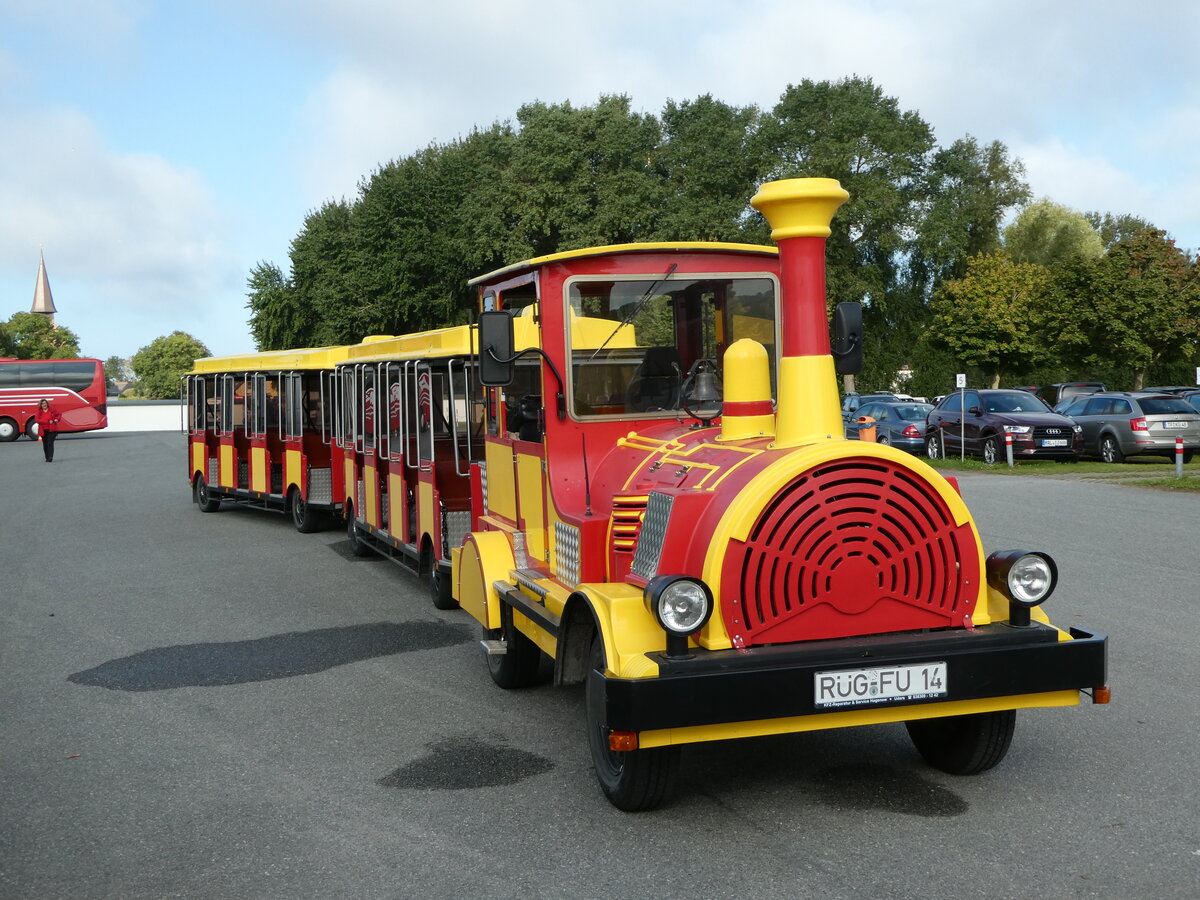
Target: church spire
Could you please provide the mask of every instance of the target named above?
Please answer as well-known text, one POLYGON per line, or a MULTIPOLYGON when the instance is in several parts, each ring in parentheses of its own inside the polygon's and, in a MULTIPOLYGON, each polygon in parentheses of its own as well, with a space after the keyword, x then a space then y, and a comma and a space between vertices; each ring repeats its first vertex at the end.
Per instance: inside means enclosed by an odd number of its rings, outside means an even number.
POLYGON ((40 254, 39 264, 31 312, 44 314, 50 317, 52 324, 56 311, 44 263, 44 254, 40 254))

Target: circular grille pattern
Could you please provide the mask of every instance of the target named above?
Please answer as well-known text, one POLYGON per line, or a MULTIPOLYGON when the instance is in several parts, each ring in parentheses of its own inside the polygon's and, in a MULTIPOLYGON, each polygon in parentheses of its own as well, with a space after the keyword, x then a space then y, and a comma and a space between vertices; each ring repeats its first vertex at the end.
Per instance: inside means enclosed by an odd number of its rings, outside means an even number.
POLYGON ((978 549, 971 524, 956 525, 950 509, 932 485, 907 468, 887 460, 854 457, 812 468, 780 490, 766 505, 744 542, 731 540, 722 574, 722 605, 731 638, 740 646, 962 625, 974 607, 980 569, 978 549))

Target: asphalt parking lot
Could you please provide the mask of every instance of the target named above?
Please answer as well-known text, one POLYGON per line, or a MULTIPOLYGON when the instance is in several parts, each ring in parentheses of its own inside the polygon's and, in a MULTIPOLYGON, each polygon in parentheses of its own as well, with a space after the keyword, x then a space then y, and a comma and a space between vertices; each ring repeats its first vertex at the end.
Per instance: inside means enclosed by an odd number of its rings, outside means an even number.
POLYGON ((300 536, 283 516, 233 508, 205 516, 189 502, 182 436, 162 433, 63 436, 50 466, 27 440, 0 449, 0 898, 489 897, 1195 897, 1200 889, 1199 694, 1197 541, 1200 497, 1069 480, 963 473, 957 476, 989 549, 1045 549, 1057 558, 1063 583, 1046 608, 1054 621, 1109 633, 1112 705, 1022 712, 1008 759, 982 777, 956 778, 925 767, 898 725, 689 747, 675 800, 656 812, 629 816, 610 807, 595 785, 584 737, 581 692, 547 687, 504 693, 491 683, 468 615, 433 610, 422 584, 388 562, 348 557, 339 531, 300 536))

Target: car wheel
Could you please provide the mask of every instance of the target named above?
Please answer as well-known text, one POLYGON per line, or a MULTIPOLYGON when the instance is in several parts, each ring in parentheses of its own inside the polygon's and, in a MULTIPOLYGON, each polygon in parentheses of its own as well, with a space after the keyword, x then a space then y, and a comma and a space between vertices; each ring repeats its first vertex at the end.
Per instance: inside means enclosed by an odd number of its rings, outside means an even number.
POLYGON ((982 450, 983 460, 987 465, 995 465, 998 460, 998 443, 995 437, 985 439, 982 450))
POLYGON ((926 454, 929 459, 937 459, 941 458, 941 445, 938 432, 935 430, 930 430, 926 437, 926 454))
POLYGON ((956 775, 975 775, 992 768, 1004 758, 1010 746, 1015 726, 1016 710, 908 721, 906 727, 916 749, 929 764, 942 771, 956 775))
POLYGON ((881 435, 877 438, 877 443, 883 445, 890 445, 891 443, 890 437, 885 434, 881 435))
POLYGON ((1100 455, 1104 462, 1109 463, 1121 463, 1124 459, 1124 454, 1115 438, 1111 435, 1107 435, 1101 440, 1100 451, 1100 455))
MULTIPOLYGON (((589 672, 584 689, 589 747, 596 776, 605 795, 613 805, 622 810, 632 812, 657 808, 669 794, 678 766, 680 750, 678 746, 615 752, 609 745, 609 729, 606 722, 603 689, 598 679, 589 672)), ((591 654, 591 669, 603 671, 606 666, 602 639, 598 632, 593 639, 591 654)))

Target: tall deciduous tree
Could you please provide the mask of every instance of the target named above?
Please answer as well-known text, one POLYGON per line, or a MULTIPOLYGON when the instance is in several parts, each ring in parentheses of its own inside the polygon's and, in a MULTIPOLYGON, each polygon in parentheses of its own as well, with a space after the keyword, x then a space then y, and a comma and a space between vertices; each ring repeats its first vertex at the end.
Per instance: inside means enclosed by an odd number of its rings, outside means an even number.
POLYGON ((1048 334, 1054 335, 1058 349, 1072 363, 1096 369, 1110 366, 1123 368, 1130 372, 1133 390, 1143 388, 1147 371, 1155 364, 1189 362, 1198 358, 1197 337, 1200 333, 1200 271, 1196 260, 1188 258, 1163 231, 1151 228, 1142 230, 1116 243, 1102 259, 1079 261, 1063 267, 1057 282, 1056 302, 1048 306, 1048 334))
POLYGON ((207 347, 191 335, 181 331, 176 331, 168 335, 159 337, 133 355, 130 361, 131 366, 138 379, 138 394, 148 399, 165 399, 179 396, 179 379, 191 369, 196 359, 211 355, 207 347))
POLYGON ((10 352, 17 359, 64 359, 80 357, 79 338, 67 327, 54 325, 46 315, 28 312, 16 312, 5 325, 10 352))
POLYGON ((1004 231, 1004 249, 1015 261, 1054 265, 1080 259, 1097 259, 1105 252, 1101 237, 1085 215, 1053 202, 1047 198, 1042 198, 1026 207, 1004 231))
POLYGON ((999 387, 1001 376, 1035 363, 1045 353, 1041 336, 1041 314, 1052 275, 1046 267, 1030 263, 1017 263, 1001 252, 979 255, 969 260, 965 277, 944 283, 931 305, 932 318, 928 332, 933 341, 946 347, 964 364, 979 367, 991 377, 991 387, 999 387))
POLYGON ((297 292, 277 266, 268 262, 259 262, 251 272, 247 282, 251 332, 259 350, 274 350, 308 346, 313 344, 317 322, 317 314, 314 306, 297 292))

